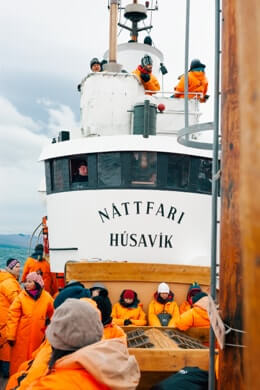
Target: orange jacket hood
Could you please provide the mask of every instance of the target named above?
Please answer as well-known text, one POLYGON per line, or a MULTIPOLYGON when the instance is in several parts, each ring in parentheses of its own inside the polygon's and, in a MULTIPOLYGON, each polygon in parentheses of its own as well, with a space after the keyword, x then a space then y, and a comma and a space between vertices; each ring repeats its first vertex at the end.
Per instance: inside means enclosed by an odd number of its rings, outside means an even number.
POLYGON ((3 270, 1 268, 0 273, 0 282, 4 281, 8 279, 12 278, 16 279, 15 276, 8 272, 9 271, 3 270))
POLYGON ((56 362, 55 367, 60 368, 77 368, 81 366, 98 381, 108 386, 112 390, 135 390, 138 384, 140 377, 140 369, 134 356, 129 355, 126 344, 119 338, 115 339, 103 340, 97 343, 84 347, 73 353, 64 357, 56 362))

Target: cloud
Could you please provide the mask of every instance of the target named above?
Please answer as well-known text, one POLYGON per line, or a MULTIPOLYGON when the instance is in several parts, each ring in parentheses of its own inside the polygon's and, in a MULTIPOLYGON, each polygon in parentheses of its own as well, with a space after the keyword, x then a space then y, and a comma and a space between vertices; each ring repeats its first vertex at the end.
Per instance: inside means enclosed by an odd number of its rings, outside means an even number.
MULTIPOLYGON (((109 44, 109 13, 107 9, 107 1, 95 1, 95 6, 90 6, 91 1, 51 0, 40 1, 30 0, 13 0, 2 4, 0 15, 0 45, 1 49, 0 70, 1 97, 0 98, 0 178, 1 182, 0 201, 0 232, 29 232, 42 215, 42 209, 37 198, 37 189, 43 175, 43 166, 37 162, 42 148, 52 137, 56 137, 59 130, 78 128, 76 116, 79 111, 79 95, 75 87, 89 71, 89 61, 93 57, 101 58, 109 44)), ((158 1, 159 11, 153 13, 153 20, 149 16, 145 22, 154 26, 151 35, 157 48, 163 52, 168 73, 164 78, 164 91, 172 91, 178 77, 184 70, 185 7, 186 3, 169 0, 158 1)), ((207 73, 209 80, 209 92, 211 99, 202 108, 208 121, 213 119, 214 26, 214 1, 197 0, 191 3, 190 60, 197 57, 207 64, 207 73)), ((123 30, 117 43, 127 42, 129 38, 129 32, 123 30)), ((140 32, 140 43, 146 33, 140 32)), ((131 1, 124 0, 123 6, 131 1)))
POLYGON ((19 113, 16 109, 8 100, 1 96, 0 97, 0 110, 1 126, 8 126, 10 125, 15 126, 17 125, 22 127, 26 127, 32 130, 37 130, 39 127, 35 121, 34 121, 29 117, 23 115, 19 113))
POLYGON ((42 104, 47 112, 48 116, 47 128, 51 136, 56 136, 60 130, 65 129, 70 130, 79 127, 79 123, 75 120, 75 115, 69 106, 63 104, 59 104, 43 98, 44 99, 38 99, 37 103, 42 104))
POLYGON ((36 121, 32 118, 22 115, 13 104, 4 97, 0 95, 0 178, 1 182, 0 201, 0 233, 15 233, 19 232, 30 233, 36 225, 40 223, 42 217, 46 212, 37 192, 41 181, 44 176, 44 169, 43 164, 37 162, 42 149, 50 141, 46 135, 56 136, 59 129, 64 128, 70 129, 72 125, 75 129, 78 125, 71 109, 67 106, 43 99, 41 102, 45 108, 47 113, 47 119, 46 123, 36 121))

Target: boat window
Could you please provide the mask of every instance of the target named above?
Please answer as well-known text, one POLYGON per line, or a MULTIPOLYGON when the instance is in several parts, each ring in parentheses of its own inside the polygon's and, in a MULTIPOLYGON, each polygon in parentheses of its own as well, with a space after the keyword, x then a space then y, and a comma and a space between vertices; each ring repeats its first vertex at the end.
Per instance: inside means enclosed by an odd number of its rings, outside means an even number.
POLYGON ((69 189, 69 178, 68 159, 66 158, 59 158, 51 161, 51 175, 52 179, 51 181, 52 187, 52 191, 55 192, 68 191, 69 189))
POLYGON ((98 184, 99 187, 117 187, 121 186, 121 165, 120 152, 110 152, 106 153, 102 153, 98 154, 97 158, 98 184))
POLYGON ((210 159, 200 159, 200 162, 198 176, 198 188, 200 192, 207 193, 211 193, 212 191, 212 160, 210 159))
POLYGON ((150 186, 155 186, 157 181, 157 153, 155 152, 137 151, 139 152, 132 152, 131 161, 131 184, 141 186, 139 185, 150 186))
POLYGON ((78 158, 71 158, 70 161, 70 177, 71 185, 72 189, 76 189, 87 188, 89 179, 88 174, 88 161, 87 156, 81 156, 78 158))
POLYGON ((83 190, 105 188, 144 188, 142 189, 155 188, 161 190, 170 190, 194 193, 211 194, 212 182, 212 160, 209 158, 171 153, 139 151, 131 151, 127 152, 112 152, 84 154, 49 160, 45 161, 46 188, 47 194, 73 190, 83 190))
POLYGON ((190 156, 185 155, 173 154, 172 155, 168 155, 168 165, 167 186, 168 186, 175 189, 182 190, 188 190, 189 183, 190 165, 191 160, 190 156))
POLYGON ((51 166, 51 162, 52 161, 49 160, 45 161, 45 169, 46 185, 46 190, 47 194, 50 194, 52 191, 52 183, 51 166))

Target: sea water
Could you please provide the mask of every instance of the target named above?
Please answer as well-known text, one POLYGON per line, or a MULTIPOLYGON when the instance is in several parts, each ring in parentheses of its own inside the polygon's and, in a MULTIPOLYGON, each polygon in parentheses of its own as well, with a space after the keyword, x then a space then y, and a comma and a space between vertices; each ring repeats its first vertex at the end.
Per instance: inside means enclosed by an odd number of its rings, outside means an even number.
POLYGON ((14 246, 0 245, 0 269, 5 268, 7 259, 11 257, 14 258, 18 259, 21 263, 22 267, 23 266, 26 259, 29 255, 28 248, 21 247, 17 246, 14 246))

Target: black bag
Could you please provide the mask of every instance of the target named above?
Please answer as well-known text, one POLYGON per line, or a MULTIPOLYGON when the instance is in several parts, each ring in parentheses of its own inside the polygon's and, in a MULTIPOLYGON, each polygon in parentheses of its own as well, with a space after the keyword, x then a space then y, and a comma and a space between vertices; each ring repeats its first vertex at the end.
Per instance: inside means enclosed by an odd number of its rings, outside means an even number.
POLYGON ((163 381, 159 383, 154 385, 150 390, 208 390, 208 371, 202 370, 197 367, 185 367, 177 373, 171 376, 163 381))
POLYGON ((172 317, 172 315, 168 313, 164 312, 161 313, 157 315, 162 326, 167 326, 169 322, 172 317))

